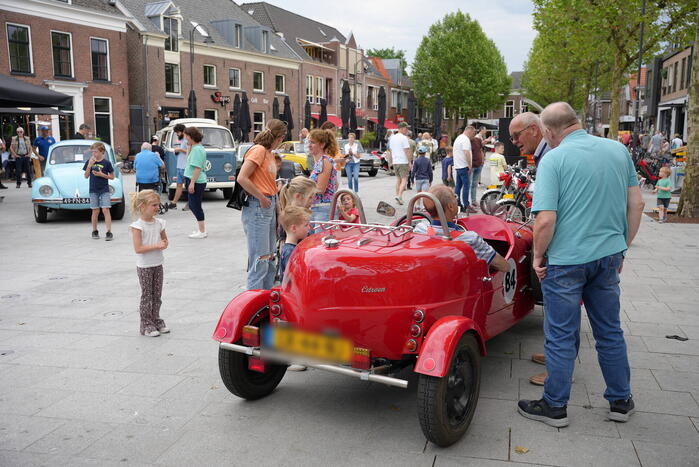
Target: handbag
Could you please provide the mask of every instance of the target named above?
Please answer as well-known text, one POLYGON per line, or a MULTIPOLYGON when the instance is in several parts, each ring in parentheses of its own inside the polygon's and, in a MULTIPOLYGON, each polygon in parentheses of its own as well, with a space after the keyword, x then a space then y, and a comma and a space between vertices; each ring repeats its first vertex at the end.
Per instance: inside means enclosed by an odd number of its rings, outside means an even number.
POLYGON ((232 209, 241 210, 244 206, 248 206, 248 198, 249 194, 245 191, 241 184, 237 181, 239 172, 239 169, 236 173, 236 181, 231 197, 227 203, 227 207, 232 209))

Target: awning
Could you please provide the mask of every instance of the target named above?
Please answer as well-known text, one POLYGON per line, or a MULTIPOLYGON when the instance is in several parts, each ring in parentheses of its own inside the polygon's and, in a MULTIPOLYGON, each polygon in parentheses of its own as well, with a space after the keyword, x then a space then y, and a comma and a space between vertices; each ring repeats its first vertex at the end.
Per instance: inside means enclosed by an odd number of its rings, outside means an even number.
MULTIPOLYGON (((398 128, 397 124, 390 120, 385 120, 384 123, 384 128, 387 129, 396 129, 398 128)), ((378 124, 378 119, 373 117, 369 117, 367 120, 371 121, 376 124, 378 124)))
POLYGON ((39 106, 44 107, 72 105, 73 101, 72 97, 55 91, 4 75, 0 75, 0 107, 34 107, 39 106))
POLYGON ((0 114, 19 114, 42 115, 61 115, 68 113, 54 108, 48 107, 0 107, 0 114))
MULTIPOLYGON (((327 117, 327 121, 329 121, 335 125, 339 128, 343 127, 342 126, 342 122, 341 118, 334 115, 328 115, 327 117)), ((315 119, 319 119, 319 114, 317 113, 311 113, 311 117, 315 119)))

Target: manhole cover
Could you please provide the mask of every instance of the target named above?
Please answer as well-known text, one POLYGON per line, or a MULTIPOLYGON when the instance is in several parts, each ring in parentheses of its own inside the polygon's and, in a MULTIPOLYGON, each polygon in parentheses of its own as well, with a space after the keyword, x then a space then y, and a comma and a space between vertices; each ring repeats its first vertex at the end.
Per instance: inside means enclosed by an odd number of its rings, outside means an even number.
POLYGON ((0 298, 5 299, 11 299, 16 298, 20 296, 19 294, 6 294, 8 295, 4 295, 0 298))
POLYGON ((12 350, 0 350, 0 356, 5 356, 13 354, 15 352, 12 350))
POLYGON ((103 314, 103 316, 108 317, 118 317, 123 315, 123 312, 119 311, 111 311, 103 314))
POLYGON ((91 299, 87 298, 80 298, 78 299, 74 299, 70 301, 73 303, 87 303, 91 301, 91 299))

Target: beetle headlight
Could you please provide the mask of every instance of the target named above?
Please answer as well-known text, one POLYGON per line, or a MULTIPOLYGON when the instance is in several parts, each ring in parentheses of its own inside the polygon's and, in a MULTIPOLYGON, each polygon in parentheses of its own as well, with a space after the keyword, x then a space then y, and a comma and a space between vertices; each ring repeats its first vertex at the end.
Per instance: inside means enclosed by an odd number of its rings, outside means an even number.
POLYGON ((380 160, 376 159, 374 160, 373 161, 373 166, 375 167, 379 167, 381 164, 380 160))
POLYGON ((51 186, 47 185, 43 185, 39 188, 39 192, 42 196, 46 197, 50 197, 53 193, 53 189, 51 186))
POLYGON ((109 192, 110 194, 114 194, 115 192, 115 188, 111 185, 108 186, 109 192))
POLYGON ((231 163, 227 162, 225 164, 224 162, 223 168, 225 172, 232 172, 233 168, 233 166, 231 163))

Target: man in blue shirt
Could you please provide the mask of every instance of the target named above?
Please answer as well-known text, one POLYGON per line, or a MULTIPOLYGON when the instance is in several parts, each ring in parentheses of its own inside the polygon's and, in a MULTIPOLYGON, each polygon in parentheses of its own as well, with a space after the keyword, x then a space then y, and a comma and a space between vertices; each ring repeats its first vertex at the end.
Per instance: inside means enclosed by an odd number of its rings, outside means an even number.
POLYGON ((56 143, 55 139, 50 135, 48 126, 40 126, 40 136, 34 139, 33 145, 37 151, 43 159, 40 160, 44 161, 47 158, 50 146, 56 143))
POLYGON ((141 147, 141 151, 136 155, 134 165, 136 173, 136 182, 138 191, 146 189, 152 189, 160 193, 160 168, 163 167, 163 161, 156 153, 151 150, 152 148, 151 144, 144 142, 141 147))
POLYGON ((623 255, 638 231, 643 207, 643 202, 633 163, 626 148, 618 142, 589 135, 583 130, 571 106, 562 101, 548 106, 541 114, 545 137, 552 149, 539 164, 532 211, 537 213, 534 231, 533 267, 542 284, 545 312, 544 317, 545 353, 548 376, 545 381, 543 399, 533 401, 521 400, 518 405, 519 414, 558 428, 568 425, 567 406, 579 343, 581 301, 583 301, 595 337, 599 363, 607 386, 604 396, 610 403, 608 419, 624 423, 635 410, 630 389, 630 372, 625 342, 620 323, 620 299, 619 276, 623 263, 623 255))

